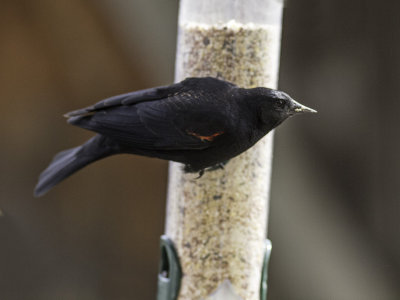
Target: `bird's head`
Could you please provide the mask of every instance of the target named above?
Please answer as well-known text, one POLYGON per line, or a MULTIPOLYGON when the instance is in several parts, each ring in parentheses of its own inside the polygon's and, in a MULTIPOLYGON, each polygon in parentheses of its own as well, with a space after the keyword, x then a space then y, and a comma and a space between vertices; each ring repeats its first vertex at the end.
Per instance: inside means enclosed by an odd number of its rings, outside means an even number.
POLYGON ((318 112, 297 102, 284 92, 267 88, 255 88, 250 90, 252 95, 256 100, 260 119, 263 123, 272 127, 273 128, 277 126, 286 119, 296 114, 305 113, 309 112, 312 113, 318 112))

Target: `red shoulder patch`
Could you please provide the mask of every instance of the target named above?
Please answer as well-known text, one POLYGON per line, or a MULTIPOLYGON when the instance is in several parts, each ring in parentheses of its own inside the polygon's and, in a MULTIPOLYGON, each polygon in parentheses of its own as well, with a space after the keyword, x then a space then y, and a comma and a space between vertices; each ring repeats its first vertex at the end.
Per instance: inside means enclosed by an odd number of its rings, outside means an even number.
POLYGON ((188 134, 196 137, 203 141, 212 141, 218 136, 222 135, 224 133, 223 131, 214 133, 214 134, 207 136, 203 136, 194 132, 188 131, 186 131, 188 134))

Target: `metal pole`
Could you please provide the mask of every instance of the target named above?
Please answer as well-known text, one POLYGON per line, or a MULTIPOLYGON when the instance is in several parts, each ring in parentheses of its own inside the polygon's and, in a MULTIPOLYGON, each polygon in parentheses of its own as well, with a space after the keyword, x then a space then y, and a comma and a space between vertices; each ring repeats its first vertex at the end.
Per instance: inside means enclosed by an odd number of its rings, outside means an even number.
MULTIPOLYGON (((178 299, 182 300, 211 299, 236 299, 259 300, 264 255, 268 213, 273 134, 270 133, 252 148, 229 162, 224 169, 207 172, 198 180, 194 174, 185 174, 182 170, 182 164, 170 163, 166 226, 166 236, 174 243, 182 274, 178 299)), ((276 88, 279 64, 282 2, 277 0, 181 0, 180 9, 175 81, 179 81, 187 77, 213 76, 233 82, 242 87, 251 87, 260 86, 276 88)))

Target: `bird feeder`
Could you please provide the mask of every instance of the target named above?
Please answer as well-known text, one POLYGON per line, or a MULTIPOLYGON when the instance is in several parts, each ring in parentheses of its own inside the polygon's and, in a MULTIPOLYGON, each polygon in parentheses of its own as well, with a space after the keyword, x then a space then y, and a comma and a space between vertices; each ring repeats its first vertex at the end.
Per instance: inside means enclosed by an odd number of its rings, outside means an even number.
MULTIPOLYGON (((223 169, 205 172, 200 179, 196 174, 184 173, 181 164, 170 162, 165 236, 162 243, 163 256, 159 274, 163 292, 159 294, 159 300, 166 299, 192 300, 201 299, 237 299, 256 300, 265 298, 266 265, 266 243, 273 137, 271 132, 252 148, 227 163, 223 169)), ((259 86, 273 88, 277 88, 280 50, 281 22, 283 3, 278 0, 181 0, 179 16, 175 82, 180 81, 187 77, 199 77, 212 76, 232 82, 242 87, 250 88, 259 86)))

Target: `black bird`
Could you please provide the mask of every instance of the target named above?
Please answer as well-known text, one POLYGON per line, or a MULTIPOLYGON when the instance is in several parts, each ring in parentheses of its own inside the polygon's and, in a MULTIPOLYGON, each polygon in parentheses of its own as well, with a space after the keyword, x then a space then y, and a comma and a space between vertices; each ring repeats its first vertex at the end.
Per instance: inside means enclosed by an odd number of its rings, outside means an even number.
POLYGON ((58 183, 88 164, 100 159, 114 154, 127 153, 159 158, 183 163, 185 172, 203 172, 207 168, 212 169, 245 151, 290 116, 298 113, 315 111, 296 102, 284 92, 262 87, 248 89, 240 88, 231 83, 211 77, 203 78, 188 78, 179 83, 137 91, 109 98, 88 107, 67 113, 68 123, 99 133, 80 146, 57 153, 47 169, 42 172, 34 192, 34 196, 41 196, 58 183))

